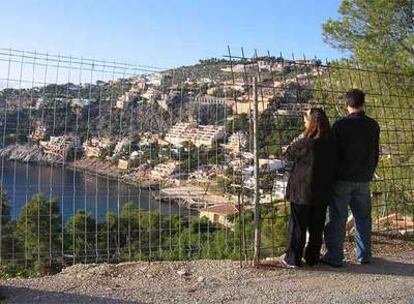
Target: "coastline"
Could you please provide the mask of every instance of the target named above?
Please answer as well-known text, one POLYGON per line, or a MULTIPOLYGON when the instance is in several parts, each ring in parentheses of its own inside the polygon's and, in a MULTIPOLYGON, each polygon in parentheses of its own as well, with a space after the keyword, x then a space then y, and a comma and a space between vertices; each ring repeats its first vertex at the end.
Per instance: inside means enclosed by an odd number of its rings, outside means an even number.
POLYGON ((16 144, 0 148, 0 157, 2 160, 13 161, 24 163, 35 163, 45 165, 58 165, 71 170, 81 170, 84 174, 107 178, 114 180, 118 180, 123 183, 140 188, 159 188, 159 182, 152 181, 138 170, 134 170, 124 171, 120 169, 108 162, 93 158, 82 157, 76 160, 64 162, 61 157, 43 153, 42 149, 37 145, 24 145, 16 144))
POLYGON ((90 158, 82 157, 82 158, 72 161, 65 163, 66 168, 73 170, 81 170, 86 174, 95 176, 97 175, 101 177, 108 178, 112 180, 118 180, 123 183, 140 188, 154 188, 158 187, 159 183, 155 183, 149 179, 141 176, 142 174, 135 170, 125 171, 119 169, 114 165, 108 162, 104 161, 94 158, 90 158))
POLYGON ((120 169, 115 165, 108 161, 101 160, 97 158, 88 158, 84 156, 78 159, 70 161, 64 161, 61 157, 44 153, 42 149, 36 145, 11 145, 0 149, 0 157, 2 160, 15 161, 26 164, 39 164, 47 166, 57 166, 74 171, 79 171, 86 175, 103 178, 122 183, 123 184, 147 190, 153 199, 158 200, 163 200, 164 196, 168 197, 179 205, 184 206, 189 209, 199 209, 205 205, 206 201, 208 205, 221 204, 225 204, 231 201, 222 194, 218 194, 207 191, 198 185, 184 183, 180 185, 169 184, 167 180, 157 180, 151 179, 148 169, 136 168, 125 170, 120 169), (199 202, 204 201, 201 205, 195 201, 199 202))

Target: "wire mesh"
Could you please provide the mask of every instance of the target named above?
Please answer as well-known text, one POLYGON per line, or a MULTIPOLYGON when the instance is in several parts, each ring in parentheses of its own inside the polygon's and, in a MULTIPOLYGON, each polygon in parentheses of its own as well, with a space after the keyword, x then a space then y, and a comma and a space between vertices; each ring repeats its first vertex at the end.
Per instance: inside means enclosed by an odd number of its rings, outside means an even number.
MULTIPOLYGON (((346 60, 327 62, 316 58, 310 59, 296 59, 293 54, 289 60, 281 56, 272 56, 269 52, 259 57, 256 50, 251 58, 245 58, 243 49, 236 55, 229 49, 224 58, 230 61, 232 66, 237 68, 237 76, 233 76, 233 85, 243 81, 250 86, 252 77, 258 78, 259 128, 257 134, 260 174, 257 182, 261 193, 260 204, 262 214, 260 224, 261 234, 260 255, 263 258, 283 253, 289 209, 284 197, 289 169, 283 166, 283 150, 304 131, 303 112, 311 107, 320 107, 326 111, 331 122, 346 115, 346 107, 343 101, 343 95, 352 88, 362 89, 366 94, 366 113, 379 122, 381 129, 380 147, 381 151, 380 161, 374 179, 371 184, 373 208, 373 232, 379 234, 403 234, 412 233, 414 228, 413 221, 414 204, 412 175, 414 162, 413 153, 413 106, 414 96, 413 91, 414 77, 386 66, 378 67, 361 67, 357 62, 346 60)), ((246 112, 250 114, 253 98, 235 98, 238 108, 247 107, 246 112)), ((352 222, 350 217, 347 227, 348 236, 353 236, 352 222)), ((254 234, 250 233, 250 245, 254 234)), ((250 246, 250 253, 254 249, 250 246)))
POLYGON ((332 121, 344 114, 340 99, 344 92, 353 87, 363 88, 367 95, 367 112, 381 124, 381 160, 373 185, 374 231, 403 234, 413 230, 413 109, 413 76, 378 68, 368 69, 351 62, 323 62, 317 59, 288 59, 268 53, 261 57, 256 52, 247 59, 242 48, 235 56, 229 47, 223 59, 200 60, 197 65, 172 69, 0 48, 0 125, 2 132, 1 149, 0 259, 2 265, 15 271, 53 272, 74 263, 215 258, 252 259, 254 251, 255 212, 254 203, 257 197, 260 214, 260 257, 276 256, 283 250, 289 209, 284 197, 287 175, 286 165, 282 158, 283 148, 302 132, 301 111, 311 106, 324 107, 332 121), (253 115, 255 100, 257 104, 257 120, 253 115), (258 79, 255 94, 253 78, 258 79), (258 132, 252 132, 255 121, 258 132))

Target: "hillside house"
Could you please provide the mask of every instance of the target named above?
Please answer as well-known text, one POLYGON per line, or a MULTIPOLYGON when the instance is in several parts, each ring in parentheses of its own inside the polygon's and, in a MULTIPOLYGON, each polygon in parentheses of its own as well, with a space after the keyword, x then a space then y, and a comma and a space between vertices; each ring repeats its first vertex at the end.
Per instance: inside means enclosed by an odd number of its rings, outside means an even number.
POLYGON ((49 154, 61 157, 62 159, 66 160, 71 153, 77 153, 82 151, 82 146, 79 138, 78 137, 63 135, 65 136, 52 136, 49 141, 40 141, 40 145, 43 149, 45 154, 49 154))
POLYGON ((120 159, 118 161, 118 169, 123 170, 128 170, 129 168, 129 162, 128 160, 120 159))
POLYGON ((139 143, 142 146, 147 146, 151 145, 158 144, 159 138, 160 140, 160 135, 155 133, 147 132, 146 132, 141 135, 139 143))
POLYGON ((35 124, 35 128, 33 132, 29 135, 29 139, 31 139, 35 141, 39 141, 44 139, 45 138, 47 133, 47 128, 39 121, 37 121, 33 124, 35 124))
POLYGON ((225 98, 221 98, 207 95, 198 95, 191 99, 192 103, 206 105, 227 105, 227 104, 229 100, 225 98))
POLYGON ((94 157, 97 158, 100 156, 102 150, 110 146, 112 142, 109 138, 105 138, 99 139, 94 137, 89 140, 84 142, 83 145, 84 152, 87 157, 92 158, 94 157))
POLYGON ((159 98, 156 101, 160 107, 166 111, 168 111, 173 102, 173 95, 167 94, 161 94, 159 98))
POLYGON ((74 99, 71 99, 71 106, 74 107, 79 107, 81 108, 89 106, 91 104, 96 102, 96 100, 94 99, 76 98, 72 98, 74 99))
POLYGON ((206 125, 199 125, 197 129, 196 136, 194 142, 195 146, 199 147, 202 146, 212 147, 215 141, 219 140, 224 138, 226 134, 224 126, 206 125))
POLYGON ((274 200, 275 199, 280 200, 284 200, 285 198, 287 185, 288 181, 288 177, 286 176, 281 176, 280 178, 276 178, 274 181, 272 192, 274 200))
POLYGON ((113 153, 114 157, 116 155, 118 155, 123 151, 124 147, 128 146, 130 144, 130 140, 128 138, 124 138, 120 141, 118 141, 114 149, 113 153))
POLYGON ((246 133, 241 131, 239 131, 230 135, 226 144, 221 145, 228 151, 236 153, 247 147, 248 139, 246 133))
MULTIPOLYGON (((284 161, 283 160, 275 159, 259 159, 259 172, 262 173, 273 173, 284 169, 286 165, 284 161)), ((252 176, 254 173, 254 165, 249 166, 242 169, 242 174, 248 176, 252 176)))
POLYGON ((135 92, 127 91, 129 92, 126 92, 121 96, 117 99, 116 104, 116 108, 122 110, 127 108, 128 106, 135 98, 137 96, 135 92))
POLYGON ((147 82, 145 78, 142 78, 141 77, 133 79, 132 83, 133 89, 137 92, 141 92, 147 89, 147 82))
POLYGON ((162 75, 159 73, 154 73, 147 76, 147 83, 154 86, 159 87, 161 85, 162 75))
POLYGON ((161 179, 169 177, 175 173, 179 168, 179 162, 174 161, 170 161, 168 162, 159 164, 155 166, 153 170, 151 170, 151 176, 156 179, 161 179))
POLYGON ((148 90, 142 94, 142 97, 151 102, 153 102, 158 99, 161 94, 159 90, 152 87, 150 88, 148 88, 148 90))
POLYGON ((233 215, 238 214, 239 212, 238 208, 233 204, 217 204, 219 205, 214 205, 204 208, 200 209, 200 212, 199 217, 201 218, 205 217, 209 219, 212 223, 224 226, 230 228, 235 224, 229 220, 229 217, 233 215))
POLYGON ((259 169, 261 173, 272 173, 284 169, 286 165, 284 161, 279 159, 274 159, 271 158, 267 159, 259 159, 259 169))

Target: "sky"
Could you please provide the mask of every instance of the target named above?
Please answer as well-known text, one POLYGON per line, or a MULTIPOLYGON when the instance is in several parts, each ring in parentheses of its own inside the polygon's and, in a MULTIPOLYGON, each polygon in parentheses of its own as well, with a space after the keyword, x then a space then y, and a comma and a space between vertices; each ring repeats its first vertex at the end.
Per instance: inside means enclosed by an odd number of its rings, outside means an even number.
POLYGON ((330 17, 336 18, 340 0, 211 0, 80 0, 0 0, 0 48, 11 48, 30 51, 46 52, 88 58, 110 60, 161 67, 172 67, 194 63, 203 58, 221 57, 227 53, 228 45, 234 54, 240 54, 240 47, 244 48, 246 56, 251 56, 256 48, 259 54, 269 53, 277 55, 281 52, 284 56, 289 58, 293 52, 296 57, 338 58, 344 55, 322 41, 322 23, 330 17))

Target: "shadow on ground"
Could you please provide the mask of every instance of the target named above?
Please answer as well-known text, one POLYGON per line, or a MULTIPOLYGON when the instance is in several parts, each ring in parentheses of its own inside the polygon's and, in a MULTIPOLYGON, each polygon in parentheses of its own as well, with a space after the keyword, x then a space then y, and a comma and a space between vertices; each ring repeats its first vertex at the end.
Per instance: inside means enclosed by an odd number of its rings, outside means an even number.
MULTIPOLYGON (((384 275, 395 276, 414 277, 414 263, 407 263, 396 261, 388 260, 384 258, 379 258, 375 257, 377 258, 373 258, 371 263, 364 265, 360 265, 353 263, 345 263, 343 267, 337 268, 329 266, 330 265, 321 264, 311 267, 306 265, 302 267, 294 269, 293 271, 304 271, 327 272, 358 274, 384 275)), ((265 269, 270 269, 279 270, 284 268, 271 263, 263 263, 260 268, 265 269)))
POLYGON ((365 265, 351 264, 345 264, 344 267, 338 268, 331 267, 327 265, 319 265, 312 267, 303 267, 302 270, 313 271, 329 271, 343 273, 366 274, 382 275, 399 276, 414 277, 414 264, 394 261, 383 258, 373 258, 371 264, 365 265))
POLYGON ((57 292, 41 291, 28 288, 20 287, 11 287, 1 286, 0 291, 1 298, 0 303, 6 303, 4 304, 13 303, 59 303, 83 303, 110 304, 108 303, 121 304, 139 303, 141 302, 133 301, 122 300, 110 298, 99 297, 84 295, 62 292, 57 292))

